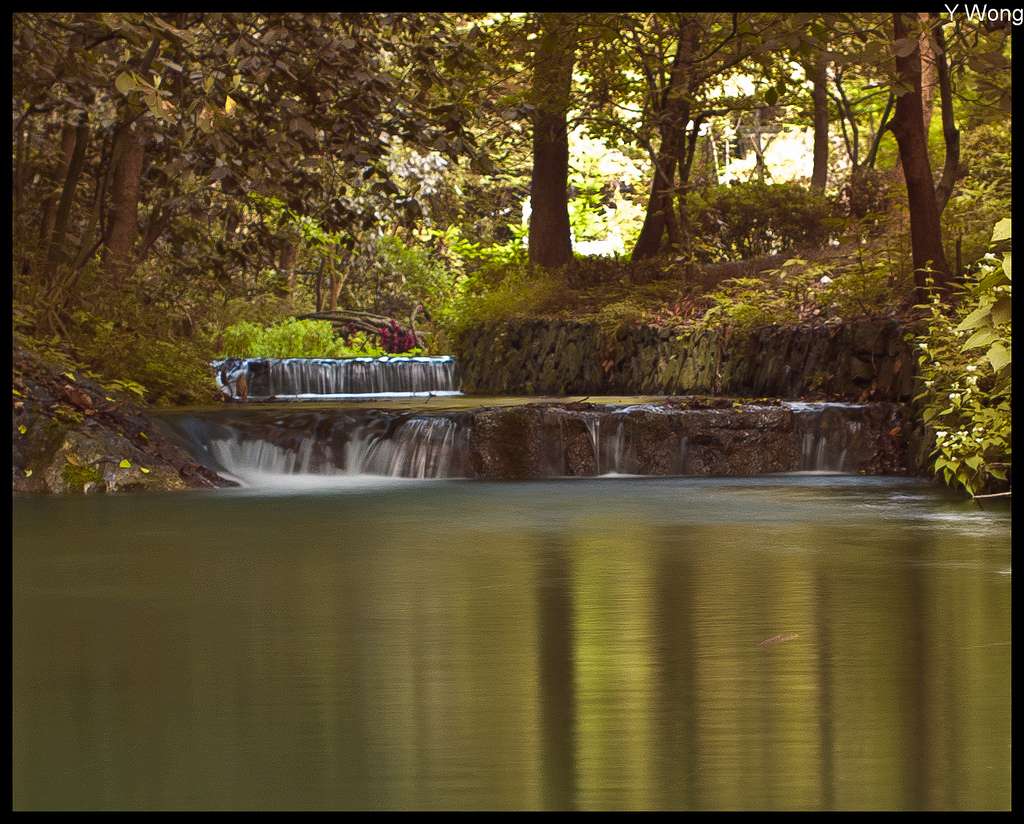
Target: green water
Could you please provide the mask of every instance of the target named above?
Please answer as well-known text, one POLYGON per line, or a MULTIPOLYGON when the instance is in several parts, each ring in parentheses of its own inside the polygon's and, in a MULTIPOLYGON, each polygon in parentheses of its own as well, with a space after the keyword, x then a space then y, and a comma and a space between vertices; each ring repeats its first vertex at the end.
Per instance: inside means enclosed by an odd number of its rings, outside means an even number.
POLYGON ((515 484, 349 480, 334 486, 115 497, 20 499, 14 502, 13 788, 15 808, 726 808, 1005 809, 1010 805, 1010 515, 1006 508, 983 512, 930 486, 908 480, 793 475, 755 479, 604 479, 515 484))

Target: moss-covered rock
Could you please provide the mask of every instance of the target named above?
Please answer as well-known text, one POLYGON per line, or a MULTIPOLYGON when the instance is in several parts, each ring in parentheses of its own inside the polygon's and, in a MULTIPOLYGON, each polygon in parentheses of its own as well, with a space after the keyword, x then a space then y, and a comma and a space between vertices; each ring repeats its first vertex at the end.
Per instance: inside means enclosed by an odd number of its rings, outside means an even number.
POLYGON ((138 489, 167 490, 231 485, 207 468, 200 465, 155 427, 143 407, 117 396, 80 373, 66 371, 19 347, 14 351, 13 378, 12 486, 15 493, 77 493, 118 492, 138 489))

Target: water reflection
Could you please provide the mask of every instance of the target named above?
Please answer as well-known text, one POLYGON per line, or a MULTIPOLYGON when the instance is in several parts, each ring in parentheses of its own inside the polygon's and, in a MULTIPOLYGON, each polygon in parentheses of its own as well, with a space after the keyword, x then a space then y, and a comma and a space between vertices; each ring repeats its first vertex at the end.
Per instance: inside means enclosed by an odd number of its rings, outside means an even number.
POLYGON ((605 481, 515 485, 447 484, 361 494, 260 499, 250 495, 146 496, 119 499, 19 500, 15 504, 14 793, 17 808, 787 808, 1008 808, 1009 792, 1009 523, 1008 514, 983 519, 921 486, 775 479, 763 482, 605 481))

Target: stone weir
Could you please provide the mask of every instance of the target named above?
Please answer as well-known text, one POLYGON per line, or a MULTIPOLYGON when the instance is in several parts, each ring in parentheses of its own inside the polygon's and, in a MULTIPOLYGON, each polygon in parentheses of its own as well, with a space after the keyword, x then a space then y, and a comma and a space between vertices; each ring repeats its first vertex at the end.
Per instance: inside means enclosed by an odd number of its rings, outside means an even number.
POLYGON ((218 387, 231 398, 241 400, 301 400, 338 399, 369 396, 380 397, 397 397, 433 394, 443 396, 460 395, 455 358, 448 356, 429 357, 397 357, 326 359, 293 358, 281 359, 262 358, 230 359, 213 362, 218 387))
POLYGON ((370 475, 413 478, 527 479, 617 474, 735 476, 797 471, 829 471, 871 474, 906 472, 904 407, 893 403, 819 404, 776 402, 744 403, 727 399, 690 397, 633 405, 536 403, 471 409, 406 412, 380 409, 281 410, 238 407, 214 412, 174 413, 162 420, 200 462, 232 479, 254 487, 280 475, 370 475))
POLYGON ((483 324, 465 331, 456 342, 464 391, 469 394, 549 395, 667 394, 673 395, 693 393, 790 398, 815 396, 849 400, 907 401, 913 396, 915 359, 911 345, 904 340, 908 328, 893 320, 869 320, 839 324, 763 327, 741 335, 721 328, 692 332, 639 325, 606 332, 598 324, 564 320, 536 319, 483 324))

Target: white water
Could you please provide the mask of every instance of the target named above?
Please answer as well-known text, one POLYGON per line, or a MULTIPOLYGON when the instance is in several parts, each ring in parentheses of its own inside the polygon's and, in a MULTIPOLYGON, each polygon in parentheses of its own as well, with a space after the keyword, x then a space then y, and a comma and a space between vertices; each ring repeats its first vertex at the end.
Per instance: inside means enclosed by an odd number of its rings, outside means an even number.
MULTIPOLYGON (((309 478, 311 486, 350 483, 359 478, 458 478, 472 475, 470 464, 471 413, 397 414, 379 410, 304 411, 264 413, 240 407, 219 413, 180 417, 177 426, 196 454, 205 454, 214 469, 245 486, 258 487, 300 483, 299 478, 309 478)), ((584 426, 593 460, 587 476, 614 477, 654 474, 707 474, 709 456, 728 447, 707 445, 706 437, 717 438, 714 429, 700 429, 701 437, 689 437, 695 431, 683 426, 667 432, 663 447, 669 460, 650 470, 650 436, 631 414, 655 412, 667 415, 714 414, 715 410, 688 411, 653 405, 558 411, 563 423, 556 431, 523 436, 545 438, 540 447, 549 458, 541 476, 556 477, 567 473, 573 421, 584 426)), ((857 406, 847 405, 829 407, 802 405, 796 411, 791 428, 785 426, 777 435, 792 442, 792 463, 775 470, 812 473, 855 472, 864 460, 861 438, 873 436, 873 429, 862 422, 857 406)))
POLYGON ((365 397, 405 397, 459 394, 455 359, 449 356, 433 357, 400 357, 321 359, 294 358, 278 359, 265 358, 235 359, 214 362, 219 388, 231 397, 239 397, 239 379, 244 377, 247 388, 246 397, 251 400, 280 399, 347 399, 365 397))
POLYGON ((355 479, 375 478, 411 478, 416 479, 458 477, 465 450, 457 421, 443 416, 406 418, 382 433, 379 420, 373 419, 355 424, 345 434, 349 436, 340 449, 312 434, 301 437, 297 447, 283 446, 236 431, 226 436, 212 437, 207 444, 208 452, 226 476, 246 486, 266 486, 293 485, 296 477, 308 478, 314 486, 319 478, 348 483, 355 479))

